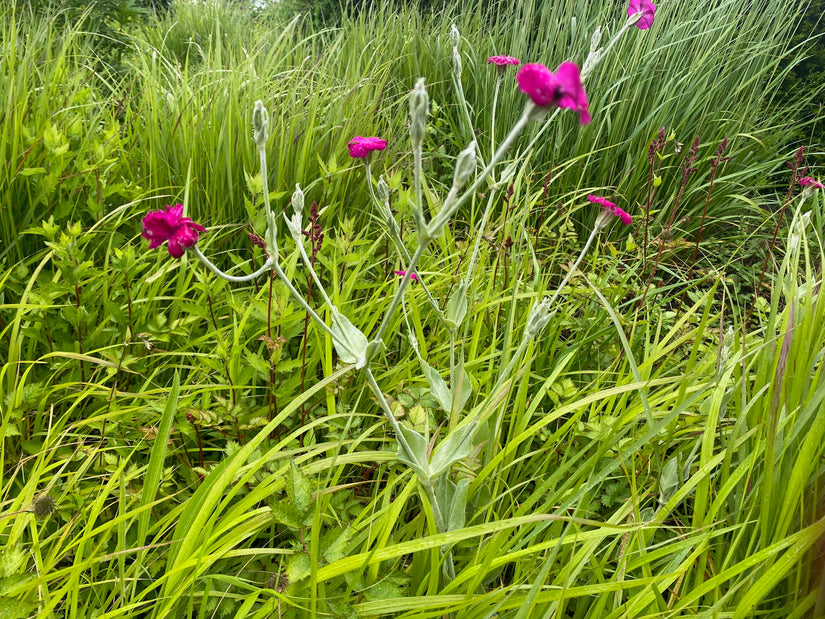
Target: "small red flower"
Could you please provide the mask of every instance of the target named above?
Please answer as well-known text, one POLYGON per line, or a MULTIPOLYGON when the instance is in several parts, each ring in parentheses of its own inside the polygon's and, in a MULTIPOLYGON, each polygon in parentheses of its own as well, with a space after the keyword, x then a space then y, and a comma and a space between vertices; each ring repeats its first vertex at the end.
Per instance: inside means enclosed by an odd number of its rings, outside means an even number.
POLYGON ((520 64, 520 60, 516 58, 510 56, 504 55, 499 55, 497 56, 492 56, 487 59, 487 63, 497 65, 501 67, 508 65, 516 65, 520 64))
POLYGON ((174 258, 180 258, 183 254, 185 249, 193 246, 197 243, 200 232, 206 232, 205 228, 187 217, 182 217, 183 207, 182 203, 172 206, 168 204, 165 210, 150 211, 142 220, 142 236, 150 241, 149 249, 154 249, 168 241, 168 251, 174 258))
POLYGON ((365 137, 357 136, 348 143, 349 153, 352 158, 365 158, 372 152, 378 150, 384 150, 387 145, 387 141, 377 137, 365 137))
MULTIPOLYGON (((397 270, 392 272, 397 275, 402 277, 407 275, 407 271, 403 270, 399 271, 397 270)), ((417 281, 418 280, 418 276, 414 273, 413 273, 409 275, 411 280, 417 281)))
POLYGON ((656 10, 656 6, 649 0, 630 0, 627 12, 629 18, 640 11, 643 14, 635 24, 638 28, 643 30, 651 27, 654 21, 654 14, 656 10))
POLYGON ((809 186, 815 189, 825 189, 825 184, 819 181, 818 181, 811 177, 804 177, 798 180, 800 185, 805 186, 809 186))
POLYGON ((588 199, 590 202, 599 204, 608 212, 617 217, 619 217, 623 224, 628 225, 632 223, 632 216, 619 207, 614 203, 604 198, 589 194, 588 199))
POLYGON ((520 89, 531 98, 536 105, 541 107, 556 106, 570 109, 579 113, 580 123, 585 124, 590 123, 591 117, 587 109, 588 105, 578 66, 570 61, 561 64, 555 74, 544 65, 536 63, 526 64, 522 67, 517 75, 517 79, 520 89))

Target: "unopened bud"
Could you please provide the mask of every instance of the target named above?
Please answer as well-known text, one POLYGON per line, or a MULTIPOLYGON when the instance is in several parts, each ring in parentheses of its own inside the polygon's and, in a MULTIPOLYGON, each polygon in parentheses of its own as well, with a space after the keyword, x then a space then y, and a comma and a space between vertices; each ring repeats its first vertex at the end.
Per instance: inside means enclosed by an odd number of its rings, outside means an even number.
POLYGON ((476 164, 477 160, 475 150, 477 142, 473 141, 458 155, 453 185, 454 190, 460 190, 465 184, 470 176, 474 174, 476 170, 476 164))
POLYGON ((601 40, 601 30, 600 26, 596 28, 591 37, 590 46, 590 51, 593 52, 597 51, 599 48, 601 40))
POLYGON ((297 215, 301 215, 304 205, 304 195, 300 188, 300 184, 296 184, 296 189, 292 196, 291 203, 294 210, 297 215))
POLYGON ((424 78, 419 78, 410 96, 410 132, 414 147, 418 148, 422 144, 426 128, 426 121, 429 109, 429 97, 426 90, 424 78))
POLYGON ((377 195, 379 199, 383 203, 389 203, 389 188, 382 176, 379 179, 377 187, 377 195))
POLYGON ((456 76, 460 78, 462 71, 462 63, 460 53, 456 47, 453 52, 453 69, 456 76))
POLYGON ((550 298, 545 296, 540 303, 535 303, 531 309, 528 319, 524 335, 528 338, 534 338, 546 325, 552 316, 550 309, 550 298))
POLYGON ((452 24, 450 31, 450 41, 453 48, 457 48, 460 42, 460 33, 455 24, 452 24))
POLYGON ((253 113, 253 133, 254 139, 259 149, 264 148, 268 137, 268 125, 269 115, 261 100, 257 100, 255 103, 253 113))

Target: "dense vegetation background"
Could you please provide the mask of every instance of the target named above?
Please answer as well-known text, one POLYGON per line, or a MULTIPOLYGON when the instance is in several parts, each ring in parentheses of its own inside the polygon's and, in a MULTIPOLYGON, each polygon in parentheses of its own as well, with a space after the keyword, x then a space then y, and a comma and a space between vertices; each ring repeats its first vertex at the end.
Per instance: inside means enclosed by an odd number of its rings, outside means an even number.
MULTIPOLYGON (((251 272, 265 260, 249 233, 263 234, 262 184, 251 134, 252 104, 261 98, 271 112, 268 183, 275 208, 284 209, 297 182, 315 209, 317 267, 337 306, 367 333, 375 329, 397 285, 393 271, 401 268, 376 220, 362 169, 346 153, 354 135, 382 135, 390 144, 372 165, 387 181, 405 240, 414 239, 406 94, 425 75, 432 102, 425 145, 428 208, 436 211, 452 180, 456 155, 474 138, 485 161, 525 105, 510 72, 501 81, 493 127, 497 73, 485 60, 497 53, 554 66, 567 59, 582 63, 597 25, 606 41, 623 24, 626 9, 606 0, 390 4, 286 3, 257 8, 241 2, 18 2, 0 11, 0 160, 0 460, 0 617, 512 616, 516 617, 825 616, 825 416, 822 192, 802 192, 800 177, 822 178, 822 0, 792 4, 777 0, 662 1, 653 29, 627 32, 586 83, 593 122, 583 128, 572 114, 529 128, 499 171, 509 181, 480 191, 424 256, 420 273, 442 307, 456 289, 474 239, 484 234, 478 273, 469 292, 472 305, 460 345, 474 393, 466 408, 485 419, 472 451, 452 472, 469 494, 460 527, 439 534, 415 477, 396 460, 394 439, 372 394, 277 280, 230 287, 189 258, 171 260, 164 249, 148 252, 139 227, 145 212, 179 202, 209 230, 198 245, 222 267, 237 274, 251 272), (587 194, 608 196, 635 216, 632 227, 608 229, 563 291, 556 314, 501 389, 493 388, 522 335, 531 303, 559 285, 597 219, 587 194), (471 123, 457 101, 449 34, 454 23, 461 33, 462 82, 471 123), (455 579, 440 576, 447 547, 455 558, 455 579), (494 207, 489 226, 478 229, 488 199, 494 207)), ((408 335, 434 369, 451 367, 448 341, 416 285, 393 321, 378 379, 402 423, 442 439, 457 425, 434 398, 408 335)), ((283 233, 282 252, 288 274, 314 307, 322 303, 283 233)))

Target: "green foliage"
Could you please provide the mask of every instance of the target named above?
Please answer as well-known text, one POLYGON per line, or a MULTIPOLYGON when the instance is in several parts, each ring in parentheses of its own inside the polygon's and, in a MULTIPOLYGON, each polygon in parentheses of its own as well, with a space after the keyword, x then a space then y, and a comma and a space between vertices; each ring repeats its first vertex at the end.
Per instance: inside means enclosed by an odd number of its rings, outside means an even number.
MULTIPOLYGON (((524 3, 485 22, 473 13, 423 17, 408 8, 346 18, 341 29, 314 31, 302 19, 286 23, 224 4, 184 5, 135 33, 123 80, 88 74, 95 53, 74 27, 4 15, 2 101, 10 101, 0 147, 9 166, 0 178, 0 441, 0 616, 312 616, 554 616, 822 615, 821 579, 812 562, 822 535, 825 303, 820 292, 823 216, 820 194, 800 206, 794 192, 769 272, 771 291, 744 325, 754 278, 787 184, 786 128, 797 107, 767 112, 759 106, 777 90, 776 59, 788 48, 787 3, 770 2, 761 13, 729 0, 710 11, 682 2, 662 3, 655 30, 626 38, 588 86, 595 122, 582 132, 567 118, 541 137, 526 165, 514 170, 495 207, 464 308, 456 268, 478 233, 480 196, 425 254, 420 275, 463 331, 468 390, 422 370, 418 356, 404 338, 388 338, 377 379, 417 446, 420 468, 438 469, 433 503, 395 455, 395 441, 362 379, 346 369, 327 335, 309 322, 280 282, 230 287, 188 260, 173 261, 138 237, 141 214, 177 200, 209 228, 199 245, 235 275, 250 272, 265 259, 246 234, 263 230, 261 184, 249 132, 251 100, 272 102, 271 200, 282 208, 297 181, 318 204, 325 236, 316 269, 354 330, 370 335, 388 306, 396 267, 373 223, 362 172, 351 167, 345 145, 353 134, 389 136, 389 150, 375 161, 391 189, 391 205, 411 235, 403 96, 418 75, 427 75, 435 103, 425 146, 434 209, 452 179, 449 169, 468 137, 452 97, 445 39, 450 18, 457 17, 465 38, 465 86, 483 150, 488 148, 493 72, 482 72, 485 55, 504 51, 532 59, 581 58, 590 26, 621 17, 607 3, 588 6, 587 20, 569 3, 524 3), (637 227, 603 236, 589 260, 561 292, 563 302, 506 385, 493 389, 526 323, 529 306, 566 270, 592 217, 583 195, 610 191, 634 206, 637 227), (693 278, 686 275, 708 189, 709 159, 725 134, 733 160, 720 168, 693 278), (688 181, 673 231, 665 226, 680 187, 684 144, 702 134, 699 169, 688 181), (660 179, 646 220, 648 144, 663 123, 674 132, 654 170, 660 179), (480 419, 474 442, 449 416, 457 408, 480 419), (443 548, 453 550, 455 577, 448 585, 439 578, 443 548), (643 303, 642 294, 659 241, 664 259, 643 303), (650 223, 652 252, 644 253, 641 223, 650 223), (434 530, 434 506, 449 526, 434 530)), ((410 325, 427 367, 449 368, 449 348, 419 286, 412 286, 404 303, 410 325)), ((506 127, 520 111, 521 94, 503 88, 497 127, 506 127)), ((284 267, 301 292, 310 287, 294 253, 283 250, 284 267)), ((406 319, 398 315, 387 333, 405 333, 406 319)))

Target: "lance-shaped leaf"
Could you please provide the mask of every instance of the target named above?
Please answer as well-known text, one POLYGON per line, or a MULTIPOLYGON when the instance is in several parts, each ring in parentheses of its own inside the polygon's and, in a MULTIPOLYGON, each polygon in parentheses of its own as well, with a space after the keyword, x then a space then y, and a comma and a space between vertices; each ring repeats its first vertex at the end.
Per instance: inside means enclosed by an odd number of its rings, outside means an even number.
POLYGON ((456 369, 458 375, 454 382, 453 402, 455 405, 455 412, 461 412, 472 394, 472 384, 468 375, 464 367, 463 357, 456 369))
POLYGON ((472 441, 478 422, 473 422, 457 428, 439 444, 435 448, 430 459, 429 468, 430 474, 432 478, 436 478, 448 471, 454 463, 468 456, 472 448, 472 441))
POLYGON ((333 341, 335 348, 338 353, 340 359, 345 363, 355 363, 358 369, 363 368, 366 363, 367 348, 369 344, 367 337, 356 327, 351 322, 347 317, 340 313, 334 306, 332 309, 332 325, 331 330, 337 336, 333 341))
POLYGON ((447 384, 436 370, 429 365, 420 355, 419 360, 421 368, 430 388, 432 394, 445 412, 450 413, 452 402, 452 394, 447 384))
POLYGON ((432 477, 427 459, 427 450, 428 446, 427 441, 424 436, 414 430, 403 425, 399 425, 400 432, 405 440, 409 450, 405 448, 404 443, 398 439, 398 451, 397 456, 399 460, 411 468, 416 474, 422 483, 428 483, 432 477))
POLYGON ((445 314, 450 328, 455 329, 461 325, 466 314, 468 305, 467 303, 466 288, 462 283, 451 296, 446 305, 446 309, 445 314))
POLYGON ((462 479, 456 483, 446 477, 437 481, 436 490, 436 499, 438 502, 441 513, 443 514, 448 531, 454 531, 463 528, 465 523, 467 496, 469 484, 469 479, 462 479))

